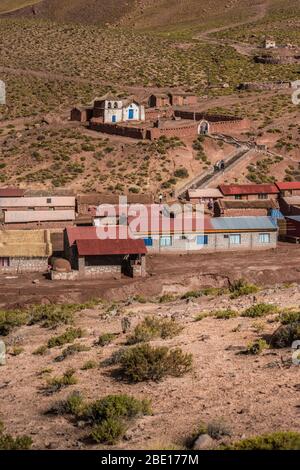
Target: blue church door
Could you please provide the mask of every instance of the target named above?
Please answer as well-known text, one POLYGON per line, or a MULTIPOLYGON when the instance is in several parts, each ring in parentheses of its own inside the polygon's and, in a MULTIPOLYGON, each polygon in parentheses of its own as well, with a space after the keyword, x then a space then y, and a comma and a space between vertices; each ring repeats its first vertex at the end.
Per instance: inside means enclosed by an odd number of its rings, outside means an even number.
POLYGON ((128 119, 133 119, 134 117, 134 110, 133 109, 129 109, 128 114, 128 119))
POLYGON ((112 118, 112 123, 116 123, 116 115, 113 115, 112 118))

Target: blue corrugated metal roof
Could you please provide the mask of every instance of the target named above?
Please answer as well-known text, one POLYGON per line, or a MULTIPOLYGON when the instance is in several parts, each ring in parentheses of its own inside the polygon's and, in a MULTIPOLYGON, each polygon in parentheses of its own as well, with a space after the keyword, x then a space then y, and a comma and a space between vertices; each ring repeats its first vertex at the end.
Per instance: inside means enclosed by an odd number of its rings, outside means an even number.
POLYGON ((215 230, 273 230, 277 228, 271 218, 266 216, 264 217, 256 217, 224 217, 212 218, 211 222, 215 230))

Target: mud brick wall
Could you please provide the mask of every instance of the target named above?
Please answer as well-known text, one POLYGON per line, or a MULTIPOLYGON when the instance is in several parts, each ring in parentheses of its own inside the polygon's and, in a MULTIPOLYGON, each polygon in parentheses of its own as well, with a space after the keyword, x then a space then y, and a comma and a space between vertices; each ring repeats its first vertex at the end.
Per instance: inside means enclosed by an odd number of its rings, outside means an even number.
POLYGON ((194 123, 193 124, 185 126, 180 127, 168 128, 156 128, 148 129, 147 134, 146 134, 148 139, 152 140, 157 139, 163 135, 170 138, 170 137, 187 138, 193 138, 197 136, 198 123, 194 123))
POLYGON ((91 121, 90 124, 90 129, 96 131, 105 133, 110 134, 120 135, 125 137, 129 137, 137 139, 144 139, 146 136, 146 128, 130 127, 96 122, 91 121))
POLYGON ((152 122, 156 121, 160 118, 170 118, 173 116, 174 112, 172 108, 168 108, 166 109, 146 109, 145 112, 145 117, 146 121, 148 121, 152 122))

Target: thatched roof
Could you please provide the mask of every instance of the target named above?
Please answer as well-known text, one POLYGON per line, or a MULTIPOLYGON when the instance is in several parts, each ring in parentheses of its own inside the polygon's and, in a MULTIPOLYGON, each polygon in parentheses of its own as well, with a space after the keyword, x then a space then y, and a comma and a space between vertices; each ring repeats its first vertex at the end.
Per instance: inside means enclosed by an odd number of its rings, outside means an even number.
POLYGON ((48 257, 52 255, 52 245, 50 239, 50 234, 48 230, 0 230, 0 257, 7 257, 11 258, 18 257, 30 258, 35 257, 48 257))

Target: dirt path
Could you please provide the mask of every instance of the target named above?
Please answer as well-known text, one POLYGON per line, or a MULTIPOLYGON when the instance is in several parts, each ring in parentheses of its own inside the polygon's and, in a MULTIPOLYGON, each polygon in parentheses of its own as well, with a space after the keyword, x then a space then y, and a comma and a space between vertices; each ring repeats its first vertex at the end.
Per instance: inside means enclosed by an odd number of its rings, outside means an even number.
POLYGON ((270 4, 270 0, 263 0, 257 7, 257 11, 255 15, 247 20, 235 23, 229 25, 208 30, 197 35, 193 38, 199 40, 213 44, 220 45, 227 45, 234 48, 238 53, 247 56, 251 56, 256 48, 255 46, 250 46, 249 44, 233 41, 214 38, 210 36, 216 33, 225 31, 234 28, 247 25, 253 23, 257 22, 263 19, 266 15, 270 4))

